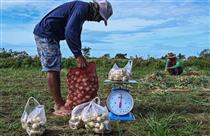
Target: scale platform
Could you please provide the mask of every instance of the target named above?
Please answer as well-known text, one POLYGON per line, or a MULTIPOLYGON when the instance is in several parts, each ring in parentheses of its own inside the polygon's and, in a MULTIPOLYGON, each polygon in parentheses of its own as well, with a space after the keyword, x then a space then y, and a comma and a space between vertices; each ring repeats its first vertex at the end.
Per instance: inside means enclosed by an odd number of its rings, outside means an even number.
POLYGON ((138 82, 136 80, 132 80, 124 81, 115 81, 109 80, 105 80, 104 83, 115 84, 136 84, 138 82))
POLYGON ((131 121, 135 120, 135 117, 131 112, 127 114, 122 116, 121 114, 121 116, 113 114, 112 112, 109 112, 109 119, 112 120, 118 120, 127 121, 131 121))

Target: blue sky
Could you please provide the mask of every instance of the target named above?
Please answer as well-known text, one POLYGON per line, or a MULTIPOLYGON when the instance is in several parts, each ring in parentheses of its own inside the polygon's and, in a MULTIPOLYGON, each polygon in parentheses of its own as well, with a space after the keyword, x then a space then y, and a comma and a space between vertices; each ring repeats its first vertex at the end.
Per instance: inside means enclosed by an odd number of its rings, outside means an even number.
MULTIPOLYGON (((127 57, 133 56, 137 55, 143 57, 151 56, 156 57, 160 57, 169 52, 181 53, 187 56, 196 56, 204 49, 210 49, 210 0, 110 0, 113 6, 114 13, 108 22, 108 26, 106 28, 103 22, 98 23, 96 22, 86 22, 83 27, 82 38, 82 47, 91 47, 91 56, 95 56, 98 57, 108 53, 113 57, 117 53, 128 53, 127 57)), ((36 55, 37 53, 32 31, 34 27, 44 15, 57 6, 69 0, 1 0, 1 43, 0 48, 11 49, 17 51, 25 51, 32 55, 36 55)), ((65 41, 61 41, 61 47, 62 53, 64 57, 73 56, 65 41)))

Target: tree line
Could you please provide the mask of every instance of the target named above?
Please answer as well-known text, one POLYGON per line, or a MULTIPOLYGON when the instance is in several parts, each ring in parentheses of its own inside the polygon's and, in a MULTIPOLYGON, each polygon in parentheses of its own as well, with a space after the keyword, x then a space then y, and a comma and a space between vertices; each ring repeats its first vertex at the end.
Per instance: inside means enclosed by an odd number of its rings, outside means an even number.
MULTIPOLYGON (((126 53, 117 53, 112 59, 109 54, 105 54, 102 56, 97 58, 93 57, 90 56, 90 52, 91 48, 87 47, 86 47, 82 49, 84 56, 90 60, 94 61, 101 66, 110 66, 117 62, 122 63, 126 63, 127 59, 132 59, 134 60, 134 67, 152 67, 157 69, 161 69, 164 68, 166 57, 167 56, 163 56, 160 58, 149 57, 146 59, 142 59, 144 58, 136 56, 134 57, 130 57, 128 58, 127 55, 126 53)), ((40 61, 38 56, 30 56, 27 52, 23 51, 18 52, 18 51, 7 50, 3 48, 0 48, 0 68, 22 68, 35 67, 39 67, 41 66, 40 61)), ((199 54, 199 56, 189 56, 187 59, 184 54, 179 53, 177 56, 182 60, 185 66, 197 66, 197 67, 206 69, 210 68, 210 49, 203 49, 199 54)), ((67 68, 77 65, 75 64, 75 60, 72 56, 68 58, 62 58, 62 66, 63 68, 67 68)))

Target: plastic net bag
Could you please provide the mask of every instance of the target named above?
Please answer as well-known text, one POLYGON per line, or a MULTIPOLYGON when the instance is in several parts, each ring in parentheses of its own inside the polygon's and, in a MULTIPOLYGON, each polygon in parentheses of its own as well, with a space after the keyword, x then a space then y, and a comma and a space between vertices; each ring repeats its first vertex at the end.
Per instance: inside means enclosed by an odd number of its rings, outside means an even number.
POLYGON ((106 107, 102 107, 100 104, 100 99, 97 97, 96 96, 83 110, 81 116, 83 123, 84 121, 85 127, 85 128, 96 133, 107 133, 111 132, 111 128, 109 124, 109 122, 108 111, 106 107))
POLYGON ((97 92, 99 87, 98 83, 98 79, 96 71, 96 67, 95 63, 91 62, 92 63, 89 63, 87 68, 83 69, 79 68, 73 68, 69 69, 69 71, 67 75, 68 90, 68 94, 66 100, 65 107, 71 111, 76 106, 83 103, 87 102, 91 100, 97 96, 97 92))
POLYGON ((40 135, 42 135, 44 132, 46 128, 45 126, 46 122, 46 117, 45 112, 44 105, 40 105, 40 104, 34 97, 30 97, 27 102, 25 106, 24 111, 22 114, 21 119, 22 128, 26 130, 29 136, 40 135))
POLYGON ((76 129, 80 128, 84 126, 84 123, 83 123, 81 115, 84 108, 88 105, 89 105, 90 102, 87 102, 85 103, 77 105, 72 111, 71 114, 71 119, 69 121, 69 125, 71 129, 76 129))
POLYGON ((124 68, 119 68, 117 64, 114 64, 112 68, 109 72, 108 77, 109 80, 116 81, 128 81, 130 79, 131 75, 132 65, 133 61, 131 60, 129 60, 127 64, 126 64, 124 68))

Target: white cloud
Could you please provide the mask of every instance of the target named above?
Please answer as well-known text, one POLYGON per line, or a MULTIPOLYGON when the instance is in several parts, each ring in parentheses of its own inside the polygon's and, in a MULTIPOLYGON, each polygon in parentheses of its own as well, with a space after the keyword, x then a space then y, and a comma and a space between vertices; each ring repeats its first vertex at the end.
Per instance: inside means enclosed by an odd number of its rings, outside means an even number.
POLYGON ((134 31, 140 28, 143 28, 148 26, 161 24, 168 21, 169 20, 154 20, 142 19, 135 17, 131 18, 129 18, 108 20, 108 25, 109 26, 105 27, 103 21, 101 21, 99 25, 94 22, 89 22, 84 25, 85 30, 92 31, 110 31, 108 32, 115 31, 134 31))
MULTIPOLYGON (((194 0, 183 0, 185 1, 177 0, 147 0, 149 1, 141 0, 112 0, 114 13, 110 20, 108 20, 108 26, 106 27, 103 22, 98 23, 96 22, 86 22, 83 28, 83 35, 85 31, 84 37, 94 41, 96 39, 97 44, 89 42, 83 42, 83 46, 91 46, 93 52, 97 57, 97 53, 102 55, 108 52, 106 51, 112 48, 112 54, 126 51, 131 54, 136 53, 147 55, 149 54, 154 55, 162 54, 170 49, 167 48, 170 44, 171 50, 178 51, 182 51, 179 49, 185 47, 184 52, 192 51, 189 53, 195 53, 196 47, 191 48, 192 45, 196 46, 199 50, 209 45, 210 43, 207 32, 209 32, 209 7, 206 2, 202 3, 194 3, 194 0), (158 46, 160 50, 156 50, 158 46), (94 33, 95 30, 98 33, 94 33), (100 33, 100 36, 96 35, 100 33)), ((8 14, 6 19, 8 19, 6 23, 2 25, 3 42, 13 45, 26 46, 30 46, 34 48, 35 45, 33 35, 33 29, 35 24, 49 11, 60 4, 70 0, 3 0, 2 7, 3 14, 8 14), (31 20, 26 22, 24 18, 31 20), (21 19, 21 23, 17 21, 21 19)), ((66 45, 64 51, 68 48, 65 42, 62 42, 62 45, 66 45)), ((69 50, 65 54, 71 54, 69 50)), ((84 0, 88 2, 92 0, 84 0)))

